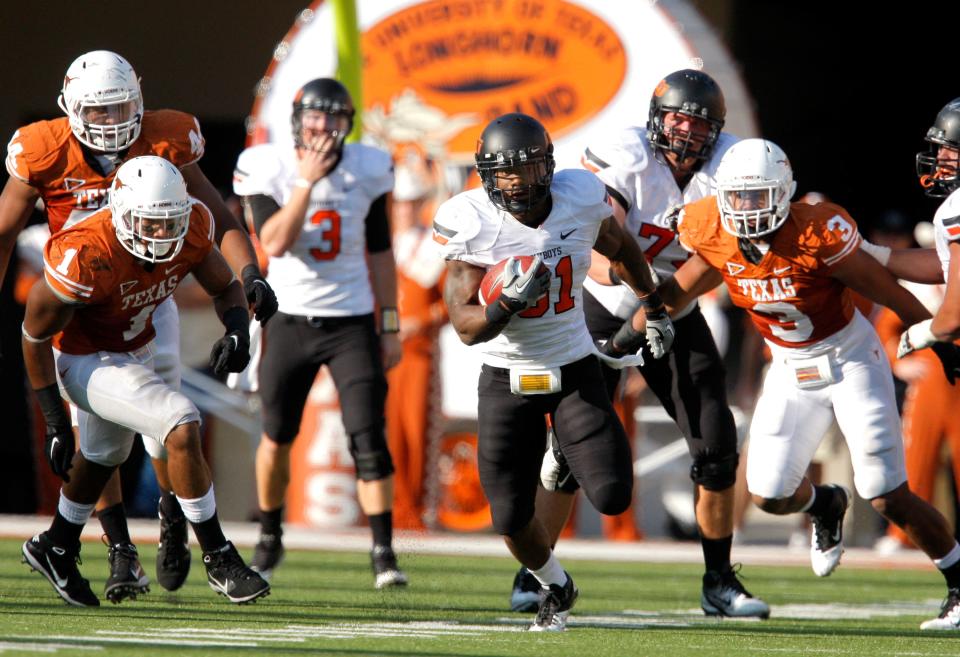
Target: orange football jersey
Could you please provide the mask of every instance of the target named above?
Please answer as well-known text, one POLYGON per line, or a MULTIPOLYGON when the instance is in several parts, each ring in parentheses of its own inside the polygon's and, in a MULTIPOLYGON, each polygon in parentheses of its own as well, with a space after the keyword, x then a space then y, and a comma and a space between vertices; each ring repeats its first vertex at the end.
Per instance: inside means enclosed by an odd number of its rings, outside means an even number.
POLYGON ((722 274, 733 303, 747 310, 754 324, 765 339, 784 347, 804 347, 830 336, 845 327, 853 317, 854 307, 851 291, 831 275, 833 268, 856 250, 861 240, 856 224, 843 208, 827 203, 812 205, 792 203, 788 219, 773 236, 769 250, 755 266, 740 251, 737 238, 722 228, 716 197, 708 197, 685 207, 677 228, 682 244, 699 255, 722 274))
MULTIPOLYGON (((109 188, 120 162, 111 172, 105 174, 98 163, 73 135, 67 117, 33 123, 16 130, 8 146, 6 166, 10 174, 37 189, 45 205, 50 229, 54 233, 86 217, 107 204, 109 188)), ((139 137, 127 151, 123 161, 142 155, 156 155, 164 158, 180 168, 198 161, 204 153, 204 142, 198 121, 192 115, 172 110, 144 111, 139 137)))
POLYGON ((61 300, 78 306, 72 320, 63 331, 54 337, 54 346, 62 352, 80 355, 99 351, 128 352, 144 346, 156 335, 152 322, 153 311, 206 256, 213 246, 213 220, 209 210, 201 203, 195 201, 189 220, 189 229, 181 250, 173 260, 146 267, 147 263, 127 251, 117 238, 109 208, 102 209, 81 223, 57 233, 47 242, 44 252, 46 283, 61 300))

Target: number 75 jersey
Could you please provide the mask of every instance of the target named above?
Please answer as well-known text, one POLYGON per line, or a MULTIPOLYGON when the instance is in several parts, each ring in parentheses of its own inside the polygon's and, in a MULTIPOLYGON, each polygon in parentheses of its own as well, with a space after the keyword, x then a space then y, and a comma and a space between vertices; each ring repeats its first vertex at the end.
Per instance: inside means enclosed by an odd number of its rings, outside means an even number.
POLYGON ((738 245, 738 239, 722 228, 716 197, 709 197, 684 207, 678 226, 679 239, 684 247, 699 255, 722 274, 732 302, 747 311, 752 321, 765 339, 775 345, 790 348, 808 347, 836 333, 848 325, 855 313, 851 291, 832 275, 833 269, 858 249, 861 239, 855 223, 842 207, 827 203, 812 205, 792 202, 788 219, 769 242, 769 250, 756 265, 745 258, 738 245))
MULTIPOLYGON (((334 170, 314 185, 300 235, 292 247, 281 256, 269 258, 268 280, 277 294, 280 312, 302 316, 356 316, 371 313, 374 305, 366 261, 366 218, 374 200, 392 190, 394 182, 392 160, 387 152, 362 144, 346 144, 340 161, 334 170)), ((282 207, 288 203, 298 175, 294 149, 280 149, 275 144, 262 144, 243 151, 238 159, 233 180, 234 193, 241 196, 267 195, 282 207)))

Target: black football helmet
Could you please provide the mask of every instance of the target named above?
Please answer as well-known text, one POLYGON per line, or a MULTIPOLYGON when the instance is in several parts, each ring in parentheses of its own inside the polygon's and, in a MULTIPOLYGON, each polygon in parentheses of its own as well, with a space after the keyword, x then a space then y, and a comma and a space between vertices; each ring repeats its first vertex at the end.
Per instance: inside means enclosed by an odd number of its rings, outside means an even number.
POLYGON ((714 79, 701 71, 690 69, 683 69, 670 74, 658 83, 651 98, 647 126, 647 136, 649 143, 655 148, 657 160, 665 163, 664 152, 675 152, 681 160, 692 157, 699 161, 705 161, 710 157, 724 124, 726 111, 723 93, 714 79), (664 127, 664 115, 668 112, 675 112, 684 115, 704 119, 709 123, 710 129, 705 141, 693 140, 688 132, 664 127))
POLYGON ((319 78, 308 82, 299 89, 294 99, 291 121, 294 141, 297 147, 306 148, 302 138, 302 113, 306 110, 315 110, 329 114, 342 116, 346 118, 346 128, 342 130, 336 130, 332 133, 337 140, 337 147, 342 147, 343 141, 352 129, 355 111, 352 99, 349 92, 343 84, 333 78, 319 78))
POLYGON ((475 158, 478 173, 488 197, 495 206, 510 213, 524 213, 537 206, 549 197, 555 165, 553 144, 545 127, 533 117, 520 113, 511 113, 500 116, 489 123, 478 140, 475 158), (519 189, 498 189, 496 182, 496 173, 508 171, 520 174, 529 183, 519 189))
POLYGON ((951 101, 940 110, 932 126, 927 132, 925 139, 929 146, 926 152, 917 153, 916 158, 917 173, 927 196, 938 198, 946 197, 960 186, 960 177, 956 160, 952 164, 938 163, 938 152, 941 146, 946 146, 960 150, 960 97, 951 101))

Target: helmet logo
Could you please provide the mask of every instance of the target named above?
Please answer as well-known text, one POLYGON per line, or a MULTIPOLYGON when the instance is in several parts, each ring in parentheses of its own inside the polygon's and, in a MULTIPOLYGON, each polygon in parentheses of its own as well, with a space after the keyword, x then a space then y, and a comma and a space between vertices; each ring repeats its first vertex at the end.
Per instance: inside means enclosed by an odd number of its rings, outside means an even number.
POLYGON ((653 93, 653 95, 657 97, 662 97, 670 89, 670 85, 665 80, 661 80, 658 84, 653 93))

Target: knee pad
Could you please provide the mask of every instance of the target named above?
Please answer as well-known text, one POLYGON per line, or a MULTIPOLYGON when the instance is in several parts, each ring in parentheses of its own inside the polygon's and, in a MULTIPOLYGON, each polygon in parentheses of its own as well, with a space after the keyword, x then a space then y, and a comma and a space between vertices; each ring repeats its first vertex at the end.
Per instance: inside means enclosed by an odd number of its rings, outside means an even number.
POLYGON ((714 453, 703 453, 696 456, 691 467, 690 476, 695 483, 702 486, 707 490, 717 492, 725 490, 734 485, 736 478, 736 473, 739 461, 739 454, 735 453, 720 456, 714 453))
POLYGON ((597 487, 592 491, 588 491, 588 498, 599 513, 612 516, 620 514, 628 509, 632 501, 632 485, 620 482, 611 482, 597 487))
POLYGON ((380 450, 363 452, 359 451, 352 451, 356 468, 357 477, 364 481, 375 481, 383 479, 393 473, 394 469, 390 453, 385 449, 380 450))
POLYGON ((113 441, 111 445, 103 442, 95 446, 90 446, 80 449, 84 457, 89 462, 108 468, 118 467, 124 463, 130 455, 133 445, 134 438, 132 434, 127 441, 113 441))

